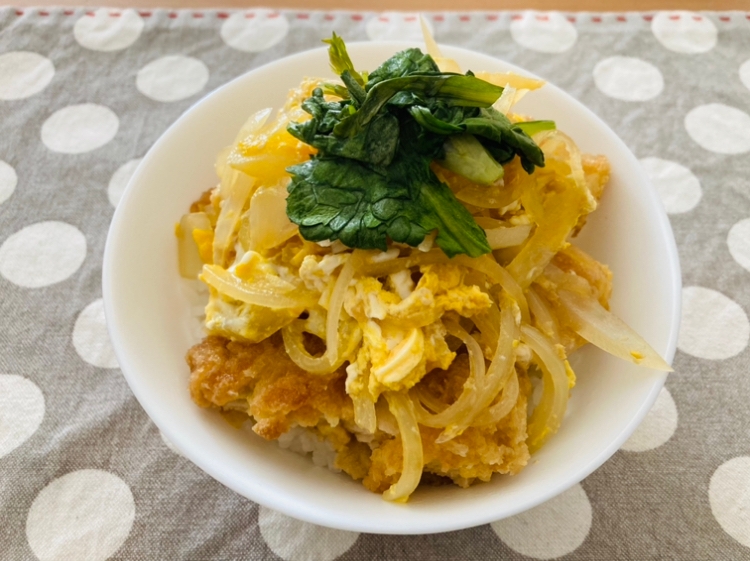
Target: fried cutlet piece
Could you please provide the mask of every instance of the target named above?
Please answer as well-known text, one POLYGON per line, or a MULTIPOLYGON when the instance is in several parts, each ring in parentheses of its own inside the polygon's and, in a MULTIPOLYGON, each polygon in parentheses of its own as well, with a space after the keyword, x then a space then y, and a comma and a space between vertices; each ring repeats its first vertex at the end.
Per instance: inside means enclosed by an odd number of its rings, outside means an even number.
POLYGON ((202 407, 221 406, 247 396, 255 384, 255 378, 252 374, 258 354, 255 349, 243 344, 232 342, 220 336, 209 336, 200 343, 194 346, 188 351, 186 359, 191 370, 190 391, 193 402, 202 407))
POLYGON ((231 341, 223 337, 211 336, 188 350, 187 361, 191 371, 190 390, 194 402, 203 407, 221 407, 239 400, 247 400, 249 413, 256 421, 253 430, 265 439, 276 439, 296 424, 306 427, 313 427, 324 421, 330 424, 353 418, 351 402, 345 392, 345 372, 342 368, 328 375, 316 375, 306 372, 293 363, 286 353, 281 337, 278 333, 256 344, 231 341))
MULTIPOLYGON (((257 344, 234 342, 222 337, 211 336, 189 350, 187 360, 191 370, 190 389, 193 400, 202 407, 222 408, 228 404, 247 399, 249 415, 256 421, 252 429, 263 438, 273 441, 296 425, 309 428, 321 438, 330 441, 337 453, 335 465, 355 479, 364 479, 363 484, 371 491, 381 493, 398 480, 402 467, 402 447, 400 438, 379 430, 368 444, 360 442, 343 426, 353 426, 352 402, 345 393, 345 372, 343 368, 329 375, 313 375, 301 369, 289 359, 280 336, 277 334, 257 344)), ((519 402, 507 417, 494 426, 472 427, 448 443, 436 444, 435 440, 442 430, 421 426, 426 473, 449 478, 456 484, 466 487, 476 480, 488 481, 494 473, 518 473, 530 457, 525 443, 527 398, 530 384, 522 373, 519 402)), ((448 370, 434 370, 422 381, 437 398, 449 403, 459 396, 469 371, 468 356, 459 355, 448 370)))

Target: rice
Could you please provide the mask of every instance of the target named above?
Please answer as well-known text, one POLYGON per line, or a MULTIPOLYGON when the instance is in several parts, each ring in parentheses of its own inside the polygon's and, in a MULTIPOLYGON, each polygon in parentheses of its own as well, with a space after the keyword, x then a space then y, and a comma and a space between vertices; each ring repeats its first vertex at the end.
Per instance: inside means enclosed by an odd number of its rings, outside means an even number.
POLYGON ((304 456, 310 455, 314 464, 320 467, 326 467, 332 471, 338 473, 342 471, 335 466, 336 452, 330 442, 319 435, 312 429, 303 427, 296 425, 277 439, 278 445, 283 448, 304 456))

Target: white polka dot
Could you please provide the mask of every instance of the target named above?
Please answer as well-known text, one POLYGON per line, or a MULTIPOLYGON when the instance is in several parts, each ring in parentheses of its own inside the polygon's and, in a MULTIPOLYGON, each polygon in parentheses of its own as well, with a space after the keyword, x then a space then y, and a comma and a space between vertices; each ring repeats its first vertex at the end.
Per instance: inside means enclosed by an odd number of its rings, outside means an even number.
POLYGON ((0 55, 0 100, 16 100, 26 98, 42 91, 51 81, 55 73, 55 69, 53 63, 45 57, 36 53, 24 51, 16 51, 0 55))
POLYGON ((544 53, 561 53, 570 49, 577 41, 577 31, 574 25, 570 22, 559 12, 543 12, 525 11, 521 17, 511 22, 510 29, 513 40, 525 48, 544 53))
POLYGON ((112 176, 109 183, 107 192, 109 201, 112 206, 116 207, 122 196, 126 187, 135 171, 143 158, 139 158, 128 161, 117 169, 112 176))
POLYGON ((18 178, 14 168, 4 161, 0 159, 0 204, 6 201, 13 193, 16 187, 18 178))
POLYGON ((744 84, 746 88, 750 89, 750 59, 746 60, 740 67, 739 71, 740 81, 744 84))
POLYGON ((201 91, 209 80, 209 71, 206 65, 201 61, 191 57, 176 55, 171 55, 159 58, 149 63, 138 71, 136 81, 137 89, 146 96, 154 100, 162 102, 172 102, 188 98, 201 91))
POLYGON ((67 279, 77 271, 86 257, 87 247, 85 236, 71 224, 55 221, 47 221, 33 224, 9 236, 0 247, 0 275, 16 285, 29 288, 36 288, 51 285, 67 279))
POLYGON ((691 138, 704 149, 721 154, 738 154, 750 151, 750 115, 739 109, 718 103, 713 103, 695 107, 686 115, 684 123, 686 129, 691 138))
POLYGON ((41 130, 42 142, 52 151, 69 154, 77 154, 91 151, 103 146, 113 139, 119 128, 119 119, 112 110, 104 106, 90 103, 66 106, 52 114, 44 123, 41 130))
POLYGON ((249 12, 235 12, 223 23, 220 33, 222 38, 227 45, 235 49, 245 52, 260 52, 270 48, 277 44, 285 38, 289 29, 289 24, 284 15, 272 10, 258 9, 249 12))
POLYGON ((717 42, 717 29, 708 17, 693 12, 681 11, 659 12, 652 21, 651 28, 656 39, 666 48, 674 52, 694 54, 707 52, 714 48, 717 42))
POLYGON ((727 242, 730 253, 737 263, 750 272, 750 218, 746 218, 736 223, 730 230, 728 235, 727 242))
POLYGON ((0 375, 0 458, 6 456, 30 438, 38 428, 43 420, 45 409, 44 397, 40 389, 30 380, 21 376, 13 375, 0 375))
POLYGON ((261 506, 259 512, 259 526, 262 537, 270 549, 277 555, 286 561, 332 561, 350 549, 358 539, 359 533, 326 528, 300 521, 261 506))
POLYGON ((631 437, 623 444, 622 449, 631 452, 642 452, 656 448, 666 443, 672 436, 677 428, 678 420, 678 412, 674 401, 670 393, 666 388, 662 388, 653 406, 631 437))
POLYGON ((683 352, 699 358, 715 360, 727 359, 736 355, 745 349, 750 339, 750 323, 744 310, 735 302, 720 292, 707 288, 696 286, 683 288, 682 295, 682 318, 677 347, 683 352))
MULTIPOLYGON (((373 16, 366 24, 366 34, 370 40, 389 40, 422 41, 423 37, 419 14, 415 13, 401 12, 385 12, 373 16)), ((425 19, 425 22, 430 32, 434 34, 431 22, 425 19)))
POLYGON ((664 88, 664 81, 660 70, 650 63, 634 57, 615 56, 604 59, 597 64, 593 72, 594 81, 598 89, 607 96, 624 101, 646 101, 658 96, 664 88))
POLYGON ((69 473, 51 482, 37 495, 30 508, 26 523, 27 540, 33 552, 40 561, 66 561, 76 559, 91 561, 103 561, 114 554, 126 540, 132 527, 135 515, 135 506, 133 496, 127 484, 115 475, 101 470, 86 469, 69 473))
POLYGON ((592 522, 592 508, 587 496, 580 484, 576 484, 565 492, 532 509, 512 517, 492 523, 491 527, 501 540, 512 549, 521 554, 537 559, 554 559, 572 552, 581 545, 588 535, 592 522))
POLYGON ((75 323, 72 338, 73 344, 79 356, 86 362, 94 366, 102 368, 117 368, 119 364, 110 340, 105 318, 103 299, 98 299, 87 306, 79 315, 75 323))
POLYGON ((652 182, 659 195, 667 213, 672 214, 685 213, 695 208, 701 199, 702 193, 700 182, 696 176, 687 168, 676 162, 653 157, 648 157, 639 161, 652 182))
POLYGON ((717 521, 725 532, 744 546, 750 547, 750 457, 744 456, 732 459, 722 464, 712 475, 709 486, 709 500, 713 514, 717 521))
POLYGON ((74 28, 74 35, 77 42, 83 47, 91 50, 108 52, 125 49, 134 43, 140 36, 145 23, 137 11, 130 9, 114 12, 110 9, 101 8, 91 13, 92 15, 86 14, 76 21, 74 28))

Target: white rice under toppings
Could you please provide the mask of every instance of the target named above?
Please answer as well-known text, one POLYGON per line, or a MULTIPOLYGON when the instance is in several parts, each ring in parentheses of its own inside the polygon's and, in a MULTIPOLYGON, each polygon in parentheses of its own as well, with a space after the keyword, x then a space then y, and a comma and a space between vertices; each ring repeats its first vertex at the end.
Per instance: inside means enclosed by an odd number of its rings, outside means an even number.
POLYGON ((327 468, 337 473, 341 471, 339 468, 335 467, 336 452, 330 442, 322 438, 311 429, 299 426, 295 426, 288 431, 280 436, 277 441, 280 447, 302 455, 311 455, 313 463, 318 466, 327 468))

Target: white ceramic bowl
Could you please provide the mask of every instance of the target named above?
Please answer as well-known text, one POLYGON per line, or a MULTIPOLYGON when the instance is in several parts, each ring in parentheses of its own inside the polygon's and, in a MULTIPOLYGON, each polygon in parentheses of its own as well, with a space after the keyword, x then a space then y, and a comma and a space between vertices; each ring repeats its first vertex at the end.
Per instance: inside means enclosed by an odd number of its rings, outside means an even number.
MULTIPOLYGON (((231 142, 249 113, 264 107, 280 107, 287 91, 305 76, 331 76, 325 48, 284 58, 248 73, 217 90, 188 110, 151 148, 131 180, 112 221, 104 257, 103 294, 110 333, 122 371, 140 403, 166 437, 191 461, 223 484, 254 501, 305 521, 336 528, 374 533, 415 534, 447 531, 470 527, 507 517, 538 505, 579 482, 615 453, 647 413, 664 383, 664 377, 586 347, 574 356, 578 379, 563 426, 519 476, 495 476, 491 482, 462 489, 455 487, 419 488, 406 505, 389 503, 344 475, 332 473, 253 434, 230 427, 216 412, 199 408, 190 400, 185 352, 195 341, 189 302, 179 289, 174 225, 200 193, 216 183, 213 165, 217 151, 231 142)), ((519 110, 540 119, 552 119, 586 151, 607 154, 612 166, 612 179, 598 210, 591 216, 577 243, 613 269, 614 277, 613 310, 648 340, 661 355, 671 362, 675 351, 680 311, 680 272, 677 252, 669 222, 656 193, 630 150, 598 117, 560 89, 549 85, 522 100, 519 110)), ((354 43, 348 47, 357 67, 371 70, 393 53, 414 44, 390 43, 354 43)), ((526 72, 489 56, 445 46, 445 54, 456 59, 464 69, 526 72)))

